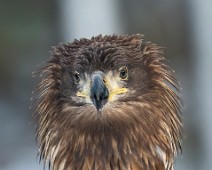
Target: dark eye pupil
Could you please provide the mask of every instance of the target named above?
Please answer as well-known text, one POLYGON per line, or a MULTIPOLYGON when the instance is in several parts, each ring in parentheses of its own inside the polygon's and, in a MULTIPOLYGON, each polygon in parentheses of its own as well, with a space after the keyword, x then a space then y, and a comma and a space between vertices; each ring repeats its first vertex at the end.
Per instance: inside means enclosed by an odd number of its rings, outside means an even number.
POLYGON ((75 82, 75 83, 79 83, 80 80, 79 73, 75 73, 73 77, 75 82))
POLYGON ((121 78, 122 77, 125 77, 126 73, 125 69, 124 71, 123 69, 120 73, 121 78))

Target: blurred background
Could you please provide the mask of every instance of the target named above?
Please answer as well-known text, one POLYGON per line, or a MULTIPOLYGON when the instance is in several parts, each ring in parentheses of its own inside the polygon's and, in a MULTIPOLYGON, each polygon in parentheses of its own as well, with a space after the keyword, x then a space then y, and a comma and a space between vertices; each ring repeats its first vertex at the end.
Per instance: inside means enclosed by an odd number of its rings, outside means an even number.
POLYGON ((36 84, 37 80, 30 75, 36 68, 36 66, 49 58, 49 51, 51 46, 56 45, 60 42, 71 42, 75 38, 79 38, 84 37, 89 38, 94 35, 103 34, 130 34, 141 33, 145 35, 144 39, 165 47, 165 55, 176 72, 176 76, 181 82, 183 89, 183 98, 185 102, 184 121, 184 126, 183 155, 179 156, 175 164, 176 170, 210 170, 212 166, 212 98, 211 100, 212 92, 212 57, 211 52, 212 40, 212 0, 206 0, 202 1, 196 0, 180 0, 176 1, 164 0, 92 0, 88 1, 76 0, 22 0, 18 1, 4 0, 0 0, 0 170, 40 170, 44 167, 38 163, 37 153, 38 149, 35 140, 35 128, 32 119, 32 111, 29 110, 31 93, 36 84))

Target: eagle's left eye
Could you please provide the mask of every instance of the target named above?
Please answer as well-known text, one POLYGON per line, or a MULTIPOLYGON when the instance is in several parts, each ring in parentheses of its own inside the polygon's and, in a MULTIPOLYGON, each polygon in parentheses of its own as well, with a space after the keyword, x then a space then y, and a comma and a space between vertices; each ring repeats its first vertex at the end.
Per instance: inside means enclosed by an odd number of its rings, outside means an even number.
POLYGON ((123 67, 118 70, 120 71, 119 76, 122 80, 126 80, 128 77, 128 70, 126 66, 123 67))
POLYGON ((78 84, 80 81, 80 77, 78 72, 76 71, 75 70, 73 77, 75 83, 78 84))

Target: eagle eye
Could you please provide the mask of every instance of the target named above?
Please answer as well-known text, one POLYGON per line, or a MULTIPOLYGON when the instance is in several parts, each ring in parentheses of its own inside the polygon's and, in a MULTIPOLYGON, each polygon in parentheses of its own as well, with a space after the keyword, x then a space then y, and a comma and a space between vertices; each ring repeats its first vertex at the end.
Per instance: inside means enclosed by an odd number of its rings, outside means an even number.
POLYGON ((126 66, 123 67, 118 70, 120 71, 119 76, 122 80, 126 80, 128 77, 128 70, 126 66))
POLYGON ((80 77, 78 72, 76 70, 73 75, 74 82, 77 84, 80 82, 80 77))

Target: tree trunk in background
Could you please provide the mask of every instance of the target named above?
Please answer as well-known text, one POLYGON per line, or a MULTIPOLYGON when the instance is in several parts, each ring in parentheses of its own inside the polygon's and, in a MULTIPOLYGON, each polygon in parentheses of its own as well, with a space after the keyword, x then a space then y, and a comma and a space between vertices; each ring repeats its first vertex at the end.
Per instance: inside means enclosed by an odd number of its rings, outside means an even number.
POLYGON ((109 0, 100 0, 102 1, 96 0, 87 1, 79 0, 62 0, 61 4, 60 2, 61 8, 60 12, 62 20, 61 22, 62 28, 62 35, 65 42, 69 42, 76 38, 77 39, 84 37, 87 38, 100 34, 108 34, 121 33, 123 29, 122 29, 119 17, 119 12, 118 7, 119 1, 109 0))
POLYGON ((194 60, 196 60, 195 66, 196 76, 195 87, 197 95, 196 95, 198 103, 197 107, 198 113, 197 119, 198 119, 196 127, 199 127, 202 141, 202 146, 201 150, 203 151, 199 157, 203 159, 198 161, 202 164, 198 167, 202 170, 208 170, 212 168, 212 131, 211 133, 212 125, 212 67, 212 50, 211 52, 212 46, 212 14, 211 10, 212 6, 212 0, 199 1, 201 0, 195 0, 193 1, 189 1, 189 5, 192 7, 192 11, 191 15, 193 24, 192 26, 194 45, 194 50, 193 48, 194 56, 194 60))

